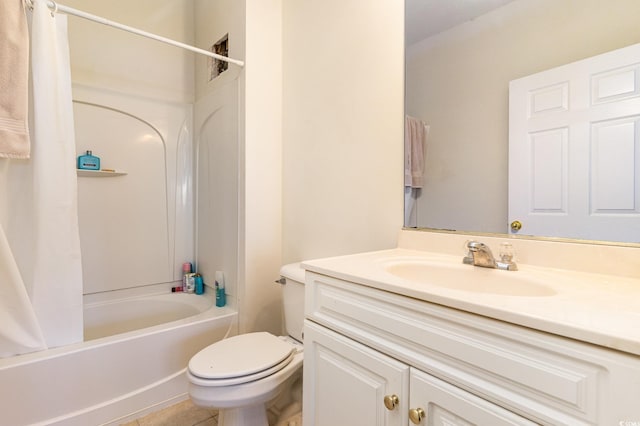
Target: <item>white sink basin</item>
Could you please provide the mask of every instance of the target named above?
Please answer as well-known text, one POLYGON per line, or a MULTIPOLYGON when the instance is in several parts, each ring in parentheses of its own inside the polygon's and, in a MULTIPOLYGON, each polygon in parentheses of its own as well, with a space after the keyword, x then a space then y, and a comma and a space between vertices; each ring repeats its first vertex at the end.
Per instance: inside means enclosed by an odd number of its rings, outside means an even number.
POLYGON ((387 262, 384 267, 387 272, 399 278, 432 286, 468 292, 511 296, 532 297, 543 297, 557 294, 552 288, 520 271, 507 271, 461 264, 440 263, 436 261, 420 260, 399 260, 387 262))

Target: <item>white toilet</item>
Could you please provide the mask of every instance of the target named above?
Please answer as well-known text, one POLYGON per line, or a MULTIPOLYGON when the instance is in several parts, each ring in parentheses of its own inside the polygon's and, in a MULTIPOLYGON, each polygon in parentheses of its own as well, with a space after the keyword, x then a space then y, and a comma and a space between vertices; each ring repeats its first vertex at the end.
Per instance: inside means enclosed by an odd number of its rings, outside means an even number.
POLYGON ((278 337, 266 332, 259 332, 243 334, 219 341, 203 349, 190 359, 187 371, 190 399, 198 406, 219 409, 218 426, 268 426, 267 413, 268 404, 275 399, 301 377, 303 360, 302 334, 304 315, 304 272, 297 263, 283 266, 280 273, 284 279, 283 291, 285 326, 288 336, 278 337))

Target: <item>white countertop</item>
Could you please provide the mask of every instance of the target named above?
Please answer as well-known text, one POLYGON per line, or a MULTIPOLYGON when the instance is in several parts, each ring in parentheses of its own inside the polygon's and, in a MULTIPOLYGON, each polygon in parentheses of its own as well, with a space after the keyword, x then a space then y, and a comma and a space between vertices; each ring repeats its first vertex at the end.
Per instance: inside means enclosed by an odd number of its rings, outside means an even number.
POLYGON ((518 265, 519 271, 506 271, 463 265, 469 272, 469 279, 473 280, 474 274, 518 274, 525 276, 550 288, 554 294, 542 296, 516 296, 477 291, 458 290, 439 286, 427 277, 418 281, 403 279, 386 271, 388 264, 399 261, 418 261, 440 262, 444 265, 461 265, 462 256, 401 248, 386 250, 307 261, 301 264, 304 269, 393 293, 446 306, 515 324, 634 354, 640 356, 640 278, 591 273, 522 264, 518 265))

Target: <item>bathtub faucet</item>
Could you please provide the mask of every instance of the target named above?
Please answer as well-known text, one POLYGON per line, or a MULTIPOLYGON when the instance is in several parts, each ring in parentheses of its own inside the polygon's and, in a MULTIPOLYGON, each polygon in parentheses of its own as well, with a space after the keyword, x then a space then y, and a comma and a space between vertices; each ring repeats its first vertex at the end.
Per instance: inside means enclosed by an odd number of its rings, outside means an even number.
POLYGON ((468 241, 467 246, 469 252, 463 259, 463 263, 483 267, 499 269, 513 271, 517 271, 517 266, 513 260, 513 251, 510 243, 502 243, 501 246, 500 260, 496 261, 490 249, 486 244, 476 241, 468 241))

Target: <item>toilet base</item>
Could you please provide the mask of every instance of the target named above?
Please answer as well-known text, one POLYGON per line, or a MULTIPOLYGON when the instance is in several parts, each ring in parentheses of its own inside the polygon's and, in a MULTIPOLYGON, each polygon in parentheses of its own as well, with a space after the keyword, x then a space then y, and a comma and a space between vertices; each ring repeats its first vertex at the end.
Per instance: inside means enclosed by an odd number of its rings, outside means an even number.
POLYGON ((268 426, 267 412, 264 404, 255 404, 257 405, 246 406, 235 408, 220 409, 218 417, 218 426, 244 426, 248 425, 257 426, 268 426))

